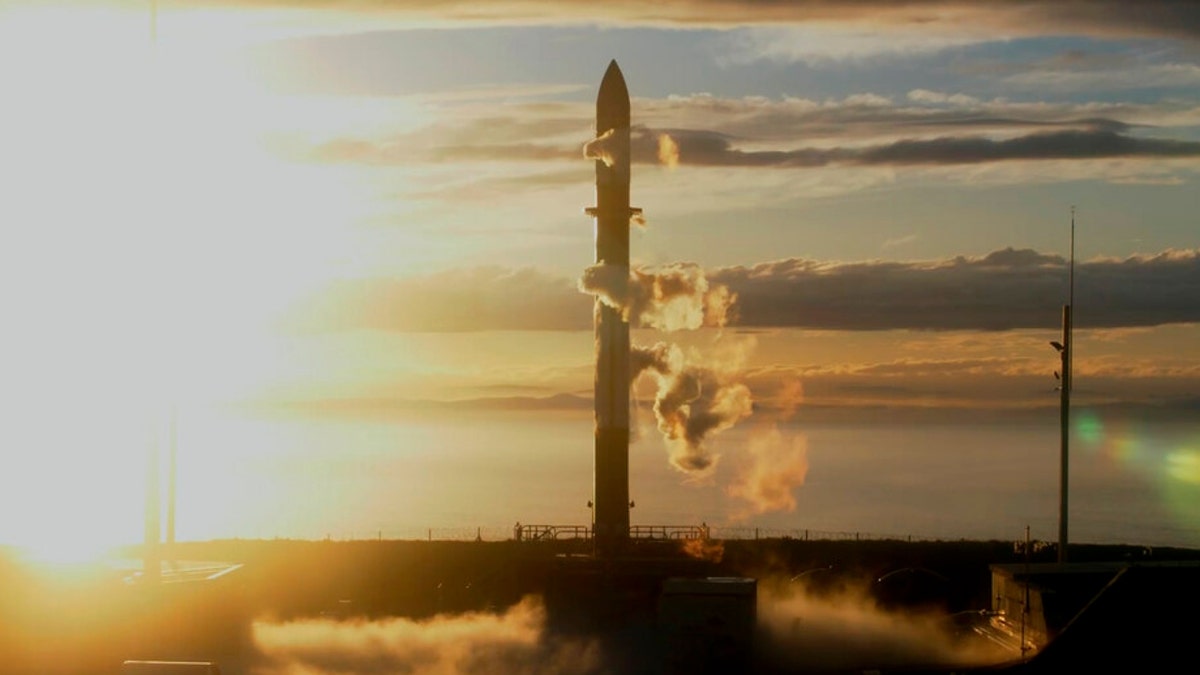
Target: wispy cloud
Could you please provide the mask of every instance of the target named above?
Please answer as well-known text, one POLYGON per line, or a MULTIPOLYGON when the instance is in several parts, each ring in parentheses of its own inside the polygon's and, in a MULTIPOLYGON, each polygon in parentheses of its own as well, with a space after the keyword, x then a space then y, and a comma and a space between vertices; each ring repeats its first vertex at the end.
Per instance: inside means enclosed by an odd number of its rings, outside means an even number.
MULTIPOLYGON (((634 161, 659 164, 661 138, 666 134, 675 146, 679 166, 811 169, 832 166, 906 167, 1051 161, 1086 162, 1095 169, 1097 160, 1193 160, 1200 155, 1200 141, 1188 140, 1185 130, 1200 123, 1200 104, 1172 100, 1154 104, 1111 102, 1055 103, 982 100, 961 92, 949 93, 917 89, 900 101, 867 93, 831 100, 747 98, 727 99, 702 94, 635 101, 636 116, 642 123, 633 131, 634 161)), ((279 152, 293 159, 386 166, 470 162, 578 162, 581 143, 592 135, 589 105, 563 102, 538 102, 441 110, 436 123, 405 133, 379 137, 337 137, 310 144, 302 138, 283 139, 277 146, 279 152)), ((1113 178, 1145 180, 1123 163, 1113 178)))
MULTIPOLYGON (((1002 249, 981 257, 963 257, 931 262, 869 262, 840 264, 794 259, 719 270, 710 275, 737 294, 740 326, 797 326, 859 330, 875 330, 899 328, 945 330, 963 328, 1002 330, 1025 327, 1055 327, 1066 290, 1066 264, 1060 256, 1041 254, 1031 250, 1002 249)), ((1076 301, 1090 310, 1078 322, 1089 327, 1112 327, 1200 321, 1200 250, 1164 252, 1153 256, 1133 256, 1123 260, 1096 260, 1077 265, 1076 301)))
POLYGON ((997 34, 984 35, 982 31, 940 32, 919 24, 865 24, 821 20, 794 25, 748 28, 737 30, 728 37, 728 54, 719 60, 732 64, 745 64, 760 61, 783 63, 803 62, 813 66, 832 65, 849 60, 861 61, 885 57, 920 55, 937 52, 947 48, 1001 39, 997 34))
POLYGON ((888 249, 903 246, 914 242, 919 238, 915 233, 900 237, 889 239, 884 241, 881 246, 884 249, 888 249))
MULTIPOLYGON (((734 325, 745 327, 786 327, 867 331, 897 329, 926 330, 1056 328, 1066 289, 1066 261, 1060 256, 1010 248, 979 256, 919 262, 827 262, 795 258, 708 271, 710 282, 726 286, 738 299, 733 307, 734 325)), ((468 331, 496 329, 587 330, 591 325, 591 302, 571 280, 532 270, 511 270, 493 267, 462 270, 409 279, 367 279, 339 282, 295 309, 293 325, 309 330, 468 331)), ((1078 325, 1089 328, 1149 326, 1200 321, 1200 249, 1114 259, 1098 259, 1076 264, 1076 303, 1088 310, 1079 316, 1078 325)))
MULTIPOLYGON (((731 139, 711 132, 692 130, 673 130, 669 133, 679 147, 679 165, 811 168, 837 164, 864 165, 900 165, 974 164, 1018 160, 1074 160, 1112 158, 1183 158, 1200 157, 1200 142, 1140 137, 1104 130, 1072 130, 1035 133, 1002 139, 973 136, 949 136, 930 139, 908 140, 862 147, 804 148, 785 150, 744 150, 736 147, 731 139)), ((635 161, 653 163, 647 136, 657 137, 657 131, 639 135, 634 152, 635 161)))
POLYGON ((246 9, 288 9, 323 10, 327 13, 356 14, 382 21, 392 18, 414 21, 443 21, 477 24, 487 22, 538 24, 588 22, 674 26, 772 26, 790 23, 846 24, 864 26, 895 26, 918 25, 929 31, 952 35, 1047 35, 1080 34, 1102 36, 1148 36, 1190 38, 1200 36, 1200 9, 1190 3, 1162 0, 1132 3, 1115 0, 1022 0, 1015 2, 980 3, 963 0, 868 0, 846 4, 824 0, 673 0, 648 4, 637 0, 614 0, 601 5, 583 0, 502 0, 496 3, 479 0, 336 0, 320 3, 298 0, 178 0, 172 4, 186 8, 222 6, 246 9))
POLYGON ((1200 63, 1172 62, 1113 68, 1089 68, 1085 69, 1057 67, 1036 68, 1004 77, 1001 81, 1008 85, 1029 89, 1067 91, 1093 91, 1098 89, 1115 90, 1173 87, 1200 87, 1200 63))
POLYGON ((288 329, 304 332, 315 331, 362 330, 456 332, 490 329, 551 330, 579 330, 591 326, 592 299, 578 291, 574 280, 547 274, 530 268, 513 270, 497 267, 483 267, 447 271, 427 276, 401 279, 376 278, 338 281, 293 309, 286 322, 288 329))

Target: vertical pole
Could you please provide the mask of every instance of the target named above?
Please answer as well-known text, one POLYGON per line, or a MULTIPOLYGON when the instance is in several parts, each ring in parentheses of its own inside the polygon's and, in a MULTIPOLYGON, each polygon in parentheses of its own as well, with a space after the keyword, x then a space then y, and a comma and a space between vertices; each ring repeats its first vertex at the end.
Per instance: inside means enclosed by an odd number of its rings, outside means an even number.
POLYGON ((1072 377, 1070 369, 1070 362, 1072 347, 1071 343, 1072 307, 1066 304, 1063 308, 1063 349, 1061 354, 1062 368, 1062 379, 1060 391, 1060 433, 1061 437, 1060 460, 1060 494, 1058 552, 1058 563, 1067 563, 1068 531, 1069 449, 1070 415, 1070 393, 1072 377))
POLYGON ((177 471, 178 431, 177 408, 172 406, 169 423, 168 487, 167 500, 166 544, 169 554, 173 555, 176 536, 177 471))
POLYGON ((143 565, 143 580, 148 583, 158 583, 161 575, 161 554, 159 548, 161 532, 160 516, 159 451, 157 434, 158 430, 155 428, 149 440, 146 467, 146 481, 143 565))
MULTIPOLYGON (((159 583, 161 575, 161 552, 159 546, 161 538, 160 465, 158 417, 155 413, 147 450, 146 469, 143 557, 143 580, 148 583, 159 583)), ((157 33, 157 0, 150 0, 149 35, 151 50, 151 59, 156 59, 157 33)))
MULTIPOLYGON (((1074 298, 1075 235, 1075 206, 1072 205, 1070 210, 1071 214, 1070 227, 1070 243, 1069 276, 1068 305, 1073 309, 1075 307, 1074 298)), ((1073 353, 1069 355, 1065 370, 1070 372, 1073 368, 1073 353)), ((1073 337, 1073 324, 1070 329, 1070 334, 1065 336, 1068 340, 1073 337)), ((1072 342, 1064 341, 1064 344, 1070 346, 1072 342)), ((1069 384, 1073 385, 1073 381, 1069 384)))
POLYGON ((1061 456, 1060 461, 1060 499, 1058 563, 1068 562, 1068 519, 1070 408, 1070 396, 1073 386, 1073 328, 1075 236, 1075 205, 1070 208, 1070 239, 1068 287, 1068 303, 1063 309, 1063 330, 1062 375, 1060 409, 1061 456))
POLYGON ((1069 270, 1069 287, 1068 304, 1073 304, 1074 274, 1075 238, 1075 206, 1071 206, 1070 213, 1071 213, 1070 226, 1070 247, 1069 270))
POLYGON ((1023 601, 1021 621, 1020 640, 1020 649, 1023 660, 1027 650, 1025 636, 1027 619, 1029 618, 1030 612, 1029 606, 1030 600, 1029 577, 1030 549, 1030 528, 1027 524, 1025 528, 1024 566, 1023 601))

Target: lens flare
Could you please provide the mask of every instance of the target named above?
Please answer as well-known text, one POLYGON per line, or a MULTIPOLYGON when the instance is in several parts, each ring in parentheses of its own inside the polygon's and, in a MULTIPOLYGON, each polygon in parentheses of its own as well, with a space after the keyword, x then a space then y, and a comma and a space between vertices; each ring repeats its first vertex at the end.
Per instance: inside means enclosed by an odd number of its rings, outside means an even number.
POLYGON ((1200 539, 1200 441, 1194 441, 1185 447, 1173 451, 1167 455, 1163 475, 1163 497, 1175 520, 1177 526, 1190 530, 1200 539))
POLYGON ((1175 480, 1200 486, 1200 452, 1188 449, 1174 452, 1167 457, 1167 473, 1169 477, 1175 480))
POLYGON ((1137 474, 1152 483, 1175 528, 1192 533, 1194 537, 1200 538, 1200 439, 1181 434, 1179 427, 1166 424, 1157 426, 1103 416, 1096 411, 1084 409, 1077 412, 1073 421, 1073 432, 1080 447, 1093 457, 1121 471, 1137 474))
POLYGON ((1104 427, 1098 415, 1091 411, 1082 411, 1076 416, 1075 423, 1075 432, 1078 438, 1085 444, 1090 446, 1094 446, 1100 443, 1104 434, 1104 427))

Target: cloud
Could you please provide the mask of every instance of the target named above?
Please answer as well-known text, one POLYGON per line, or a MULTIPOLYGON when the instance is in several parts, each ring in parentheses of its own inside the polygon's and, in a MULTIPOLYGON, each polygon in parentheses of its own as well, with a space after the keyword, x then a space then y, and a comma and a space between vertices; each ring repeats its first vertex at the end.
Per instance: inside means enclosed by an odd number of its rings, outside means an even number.
POLYGON ((515 270, 497 267, 481 267, 446 271, 426 276, 400 279, 376 278, 338 280, 294 307, 285 321, 285 327, 297 331, 382 330, 386 331, 449 332, 484 330, 579 330, 592 326, 592 301, 578 292, 572 280, 554 276, 529 268, 515 270))
MULTIPOLYGON (((1059 256, 1009 248, 978 257, 964 257, 928 262, 884 262, 830 263, 793 259, 716 270, 710 275, 738 295, 739 326, 783 326, 853 330, 918 329, 941 330, 966 329, 1000 330, 1057 326, 1066 294, 1066 262, 1059 256)), ((1123 260, 1095 260, 1076 264, 1077 327, 1141 326, 1200 321, 1200 249, 1132 256, 1123 260)))
MULTIPOLYGON (((834 166, 927 167, 1014 162, 1122 160, 1126 159, 1191 161, 1200 156, 1200 143, 1178 133, 1200 123, 1200 106, 1180 100, 1148 104, 1113 102, 1068 103, 981 101, 967 94, 916 89, 901 102, 867 93, 832 100, 750 97, 730 99, 701 94, 634 100, 636 126, 630 131, 634 162, 678 166, 766 169, 808 169, 834 166)), ((592 111, 585 104, 525 102, 506 105, 501 111, 473 106, 441 112, 438 122, 406 133, 374 138, 346 136, 308 141, 302 137, 276 138, 271 148, 290 160, 390 166, 472 163, 580 164, 581 146, 591 135, 592 111)), ((586 147, 601 147, 603 136, 586 147)))
MULTIPOLYGON (((669 132, 678 145, 678 162, 682 165, 738 167, 816 168, 834 164, 865 165, 957 165, 1019 160, 1074 160, 1112 158, 1181 158, 1200 157, 1200 142, 1136 137, 1105 130, 1072 130, 1036 133, 1000 140, 976 136, 941 137, 932 139, 902 140, 887 144, 861 147, 807 148, 787 150, 743 150, 734 146, 733 140, 721 134, 706 131, 677 129, 669 132)), ((645 163, 657 161, 647 147, 648 141, 643 140, 635 144, 634 160, 645 163)), ((647 132, 640 136, 657 136, 657 132, 647 132)))
POLYGON ((901 237, 888 239, 881 244, 881 247, 885 249, 898 247, 913 243, 918 239, 918 235, 914 234, 910 234, 901 237))
MULTIPOLYGON (((876 352, 817 363, 797 363, 752 367, 744 373, 744 382, 755 392, 756 407, 763 416, 782 406, 780 390, 793 381, 804 382, 805 406, 796 413, 801 421, 810 421, 839 408, 864 407, 897 410, 939 409, 1017 411, 1049 408, 1059 404, 1052 373, 1059 368, 1059 358, 1047 343, 1058 335, 1051 329, 1038 334, 1026 331, 1021 345, 1007 345, 1001 335, 984 339, 991 343, 982 354, 957 352, 952 345, 938 351, 933 345, 912 356, 887 355, 876 352)), ((1082 406, 1132 404, 1166 407, 1194 402, 1200 365, 1186 355, 1130 356, 1128 352, 1098 343, 1087 330, 1076 333, 1077 345, 1075 403, 1082 406)), ((892 342, 904 343, 909 335, 890 335, 892 342)), ((980 337, 978 333, 947 334, 961 339, 967 336, 980 337)), ((804 334, 792 338, 802 343, 804 334)))
POLYGON ((909 91, 906 96, 910 101, 918 103, 939 105, 948 103, 956 105, 978 105, 982 102, 974 97, 963 94, 948 94, 941 92, 923 89, 915 89, 909 91))
POLYGON ((401 672, 434 675, 511 672, 546 674, 600 672, 598 647, 586 641, 556 640, 546 635, 546 614, 541 602, 528 598, 500 614, 476 613, 440 616, 426 621, 394 618, 366 621, 299 620, 285 623, 255 622, 253 626, 255 645, 265 661, 254 670, 265 675, 365 675, 401 672))
MULTIPOLYGON (((705 274, 707 287, 700 306, 687 305, 688 326, 717 326, 709 306, 728 307, 727 299, 736 295, 737 318, 731 325, 750 328, 781 327, 844 330, 1001 330, 1058 327, 1066 294, 1066 262, 1062 256, 1009 248, 983 255, 914 262, 883 261, 831 262, 795 258, 702 271, 693 263, 679 263, 676 267, 705 274), (729 290, 714 301, 709 297, 717 286, 729 290)), ((404 332, 503 330, 591 330, 591 300, 580 293, 574 280, 531 269, 480 267, 400 279, 370 278, 338 281, 293 308, 286 326, 301 331, 378 330, 404 332)), ((1082 328, 1112 328, 1200 322, 1200 248, 1076 263, 1076 325, 1082 328)))
POLYGON ((1061 91, 1094 91, 1098 89, 1137 89, 1175 87, 1200 87, 1200 65, 1189 63, 1165 63, 1125 69, 1104 71, 1055 69, 1035 70, 1003 78, 1006 84, 1025 88, 1050 89, 1061 91))
POLYGON ((681 330, 693 330, 703 327, 720 327, 725 326, 737 297, 722 285, 709 283, 702 268, 694 263, 673 263, 652 268, 635 268, 627 271, 623 267, 598 264, 587 267, 579 282, 580 291, 594 295, 607 305, 622 311, 624 319, 634 325, 668 331, 681 330))
POLYGON ((809 468, 806 436, 784 426, 794 414, 804 395, 800 379, 785 379, 777 389, 773 400, 774 414, 763 416, 759 424, 752 428, 750 437, 739 460, 740 467, 735 479, 725 488, 728 495, 746 502, 746 510, 734 516, 738 519, 773 511, 794 511, 797 505, 793 491, 804 483, 809 468))
POLYGON ((176 0, 172 6, 185 7, 222 5, 242 9, 269 9, 292 8, 360 16, 363 29, 370 18, 377 26, 390 20, 412 24, 416 21, 479 24, 558 24, 576 22, 694 27, 771 26, 812 23, 867 28, 919 26, 925 32, 948 37, 965 34, 981 40, 1004 36, 1043 35, 1088 35, 1104 37, 1170 37, 1186 39, 1200 38, 1200 9, 1191 3, 1162 0, 1130 3, 1119 0, 1022 0, 1015 2, 982 3, 965 0, 868 0, 850 3, 815 0, 671 0, 647 4, 638 0, 614 0, 601 5, 583 0, 513 0, 494 2, 478 0, 334 0, 318 3, 301 0, 176 0))
POLYGON ((931 54, 950 48, 1003 39, 1005 35, 984 35, 977 26, 971 30, 945 31, 934 25, 876 23, 816 20, 811 22, 742 28, 732 32, 728 39, 728 55, 718 61, 741 65, 764 60, 784 64, 802 62, 814 68, 846 61, 861 61, 896 55, 905 56, 931 54))
POLYGON ((677 346, 659 343, 651 347, 635 347, 631 349, 632 381, 642 374, 649 374, 657 381, 657 393, 653 407, 659 428, 668 444, 671 464, 681 471, 706 477, 719 458, 708 445, 710 437, 728 429, 752 414, 753 408, 751 390, 740 381, 740 371, 744 364, 748 344, 711 352, 702 358, 696 354, 685 355, 677 346))
MULTIPOLYGON (((812 169, 834 165, 859 166, 962 165, 1014 161, 1125 159, 1188 159, 1200 157, 1200 142, 1130 135, 1105 128, 1077 129, 1032 133, 1006 138, 970 135, 909 138, 875 145, 817 146, 787 149, 743 149, 735 137, 712 130, 675 128, 667 130, 640 127, 632 130, 632 161, 642 164, 662 164, 659 137, 667 136, 673 141, 670 166, 812 169)), ((352 162, 401 165, 422 162, 447 162, 486 161, 499 162, 562 161, 579 156, 579 151, 548 143, 493 143, 470 146, 454 145, 437 147, 421 152, 395 144, 346 139, 327 142, 305 153, 306 158, 321 162, 352 162)), ((1085 123, 1095 127, 1122 127, 1121 123, 1109 120, 1090 120, 1085 123)), ((996 119, 979 122, 1000 127, 996 119)), ((745 143, 753 148, 762 141, 745 143)), ((589 152, 599 152, 589 143, 589 152)))
POLYGON ((648 127, 668 131, 675 128, 707 131, 748 142, 788 141, 840 140, 856 145, 908 138, 920 139, 966 132, 1009 136, 1041 130, 1070 130, 1126 132, 1134 125, 1193 126, 1200 117, 1200 109, 1185 101, 1161 101, 1148 104, 1117 101, 1089 101, 1078 103, 1055 103, 1043 101, 983 100, 962 92, 950 93, 919 89, 909 91, 902 102, 868 93, 857 94, 838 99, 813 99, 788 96, 773 98, 758 96, 724 98, 702 93, 656 99, 635 99, 635 120, 648 127))
POLYGON ((1200 83, 1200 64, 1195 61, 1195 51, 1187 48, 1173 49, 1168 46, 1161 50, 1111 51, 1102 47, 1094 51, 1083 49, 1068 49, 1048 56, 1025 59, 1008 54, 999 58, 979 58, 957 64, 953 70, 966 75, 994 78, 1008 89, 1040 89, 1057 93, 1070 92, 1176 88, 1185 89, 1200 83))
POLYGON ((965 641, 955 637, 955 626, 935 611, 890 611, 883 609, 861 581, 848 579, 844 574, 841 582, 823 586, 767 579, 761 585, 758 621, 761 628, 758 650, 768 672, 832 672, 929 669, 948 670, 999 663, 1011 658, 1011 654, 987 641, 965 641))

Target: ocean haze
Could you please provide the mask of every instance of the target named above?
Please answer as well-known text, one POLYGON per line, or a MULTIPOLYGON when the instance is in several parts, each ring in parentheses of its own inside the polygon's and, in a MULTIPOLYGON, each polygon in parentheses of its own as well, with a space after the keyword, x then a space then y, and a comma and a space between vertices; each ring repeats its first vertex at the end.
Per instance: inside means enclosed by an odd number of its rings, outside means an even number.
MULTIPOLYGON (((570 409, 550 411, 417 411, 373 419, 213 412, 182 417, 180 429, 178 531, 181 539, 246 538, 474 538, 477 529, 486 539, 508 537, 515 522, 588 525, 592 472, 592 415, 570 409)), ((748 460, 746 449, 758 432, 753 420, 713 438, 711 449, 721 457, 714 471, 697 478, 672 469, 650 413, 643 411, 630 458, 634 524, 709 525, 717 536, 753 536, 754 527, 765 535, 1002 539, 1021 539, 1027 524, 1036 539, 1054 540, 1057 535, 1059 436, 1056 413, 1052 410, 1001 420, 970 421, 950 412, 904 423, 896 420, 787 423, 778 426, 784 438, 804 438, 808 468, 802 484, 792 487, 795 510, 752 515, 727 489, 748 460)), ((1200 502, 1200 483, 1179 466, 1193 461, 1199 439, 1193 424, 1166 421, 1154 423, 1123 421, 1114 413, 1076 412, 1072 464, 1071 525, 1072 541, 1200 547, 1200 527, 1193 506, 1200 502)), ((136 541, 141 526, 138 512, 129 513, 128 539, 136 541)))

